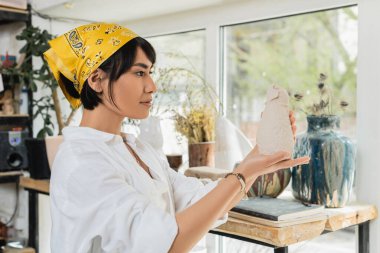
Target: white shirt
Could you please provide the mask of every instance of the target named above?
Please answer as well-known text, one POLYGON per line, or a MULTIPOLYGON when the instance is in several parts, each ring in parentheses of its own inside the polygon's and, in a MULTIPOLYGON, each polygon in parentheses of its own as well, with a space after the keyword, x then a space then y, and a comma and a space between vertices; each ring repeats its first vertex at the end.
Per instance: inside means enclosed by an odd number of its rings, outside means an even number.
MULTIPOLYGON (((149 168, 153 179, 138 164, 123 142, 120 136, 103 132, 88 127, 66 127, 63 131, 64 141, 60 146, 53 164, 50 186, 52 224, 51 244, 52 253, 96 253, 100 252, 113 253, 168 252, 178 232, 175 213, 182 210, 196 202, 216 186, 217 180, 204 186, 198 179, 187 177, 172 170, 165 159, 148 144, 128 134, 128 142, 139 156, 149 168)), ((214 227, 226 222, 227 216, 214 223, 214 227)))

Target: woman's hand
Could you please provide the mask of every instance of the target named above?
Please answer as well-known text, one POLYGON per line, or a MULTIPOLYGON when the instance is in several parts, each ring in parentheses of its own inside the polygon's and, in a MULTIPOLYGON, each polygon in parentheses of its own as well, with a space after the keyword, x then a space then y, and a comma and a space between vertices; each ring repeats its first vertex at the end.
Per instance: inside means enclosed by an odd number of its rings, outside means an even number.
POLYGON ((285 151, 280 151, 270 155, 264 155, 259 153, 259 149, 256 145, 255 147, 244 159, 234 171, 241 173, 245 176, 247 184, 252 183, 259 176, 277 171, 278 170, 296 166, 303 164, 307 164, 309 162, 310 158, 307 156, 294 159, 291 159, 291 154, 285 151))

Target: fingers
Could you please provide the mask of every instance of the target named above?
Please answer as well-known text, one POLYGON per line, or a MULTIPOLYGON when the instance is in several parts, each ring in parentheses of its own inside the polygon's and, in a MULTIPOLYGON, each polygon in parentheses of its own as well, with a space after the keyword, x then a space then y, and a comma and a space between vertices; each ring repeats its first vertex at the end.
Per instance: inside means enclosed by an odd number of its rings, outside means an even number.
POLYGON ((274 167, 275 170, 283 169, 297 166, 299 165, 308 164, 310 160, 310 157, 306 156, 304 157, 302 157, 294 159, 284 161, 277 163, 274 167))
POLYGON ((252 152, 253 154, 258 155, 260 153, 259 148, 260 147, 256 144, 252 152))
POLYGON ((265 158, 265 163, 266 167, 269 167, 282 161, 287 160, 291 158, 291 154, 288 152, 284 151, 280 151, 270 155, 263 155, 264 160, 265 158))

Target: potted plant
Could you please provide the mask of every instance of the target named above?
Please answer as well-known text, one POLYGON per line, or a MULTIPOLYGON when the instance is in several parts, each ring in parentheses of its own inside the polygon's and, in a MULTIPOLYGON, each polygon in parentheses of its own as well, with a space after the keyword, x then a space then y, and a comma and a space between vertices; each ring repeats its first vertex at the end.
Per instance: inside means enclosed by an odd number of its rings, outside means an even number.
POLYGON ((29 169, 32 177, 37 178, 47 178, 51 176, 46 153, 45 137, 54 135, 54 129, 58 129, 58 135, 62 134, 62 129, 71 123, 76 110, 72 108, 68 117, 63 115, 61 101, 58 94, 58 85, 46 62, 43 57, 43 54, 49 47, 48 41, 54 38, 50 33, 37 27, 27 26, 20 34, 16 36, 17 40, 25 41, 25 45, 20 50, 20 54, 25 57, 18 65, 7 69, 7 73, 12 76, 12 82, 16 85, 30 89, 36 94, 37 91, 43 91, 41 96, 33 99, 32 103, 33 109, 33 113, 32 117, 33 121, 37 119, 41 119, 43 123, 42 127, 37 133, 35 139, 30 139, 26 140, 26 144, 28 151, 29 169), (33 69, 32 60, 41 60, 41 66, 33 69), (55 126, 52 116, 57 120, 55 126))
POLYGON ((215 147, 215 121, 216 113, 213 107, 205 105, 196 105, 189 108, 183 108, 183 112, 176 112, 174 117, 175 121, 175 127, 178 132, 187 138, 188 143, 189 167, 206 166, 215 167, 214 151, 215 147))
POLYGON ((185 138, 188 145, 189 167, 202 166, 209 166, 213 167, 215 164, 214 158, 215 138, 215 121, 218 114, 216 107, 215 101, 218 101, 211 87, 205 81, 203 77, 194 71, 184 68, 162 68, 157 71, 156 83, 160 92, 156 94, 155 103, 156 105, 160 104, 160 108, 156 107, 153 114, 165 115, 166 112, 174 122, 174 128, 179 134, 179 138, 185 138), (165 101, 165 97, 170 97, 170 101, 175 101, 175 105, 171 102, 165 101))
MULTIPOLYGON (((316 84, 319 92, 319 100, 310 104, 305 104, 303 94, 299 93, 294 94, 293 99, 298 103, 303 103, 301 110, 307 114, 308 127, 306 132, 297 136, 294 154, 295 157, 309 155, 311 159, 309 164, 301 165, 292 169, 292 187, 293 195, 299 200, 310 203, 322 204, 328 207, 342 207, 347 203, 352 188, 355 169, 355 149, 351 140, 337 131, 340 126, 340 118, 337 114, 333 112, 335 100, 331 91, 326 84, 327 75, 320 74, 319 82, 316 84)), ((348 106, 348 102, 340 101, 339 105, 343 110, 348 106)))

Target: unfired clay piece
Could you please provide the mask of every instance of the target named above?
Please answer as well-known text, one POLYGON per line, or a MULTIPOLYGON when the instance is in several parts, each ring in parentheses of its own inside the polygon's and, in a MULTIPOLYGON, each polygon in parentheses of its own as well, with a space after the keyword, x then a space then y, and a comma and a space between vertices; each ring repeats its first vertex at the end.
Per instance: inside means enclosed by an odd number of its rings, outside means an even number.
POLYGON ((259 147, 260 154, 272 154, 278 151, 287 151, 291 154, 293 153, 294 141, 289 116, 289 97, 286 90, 276 86, 272 86, 267 93, 267 99, 264 111, 262 115, 262 118, 259 124, 257 135, 257 144, 259 147))

